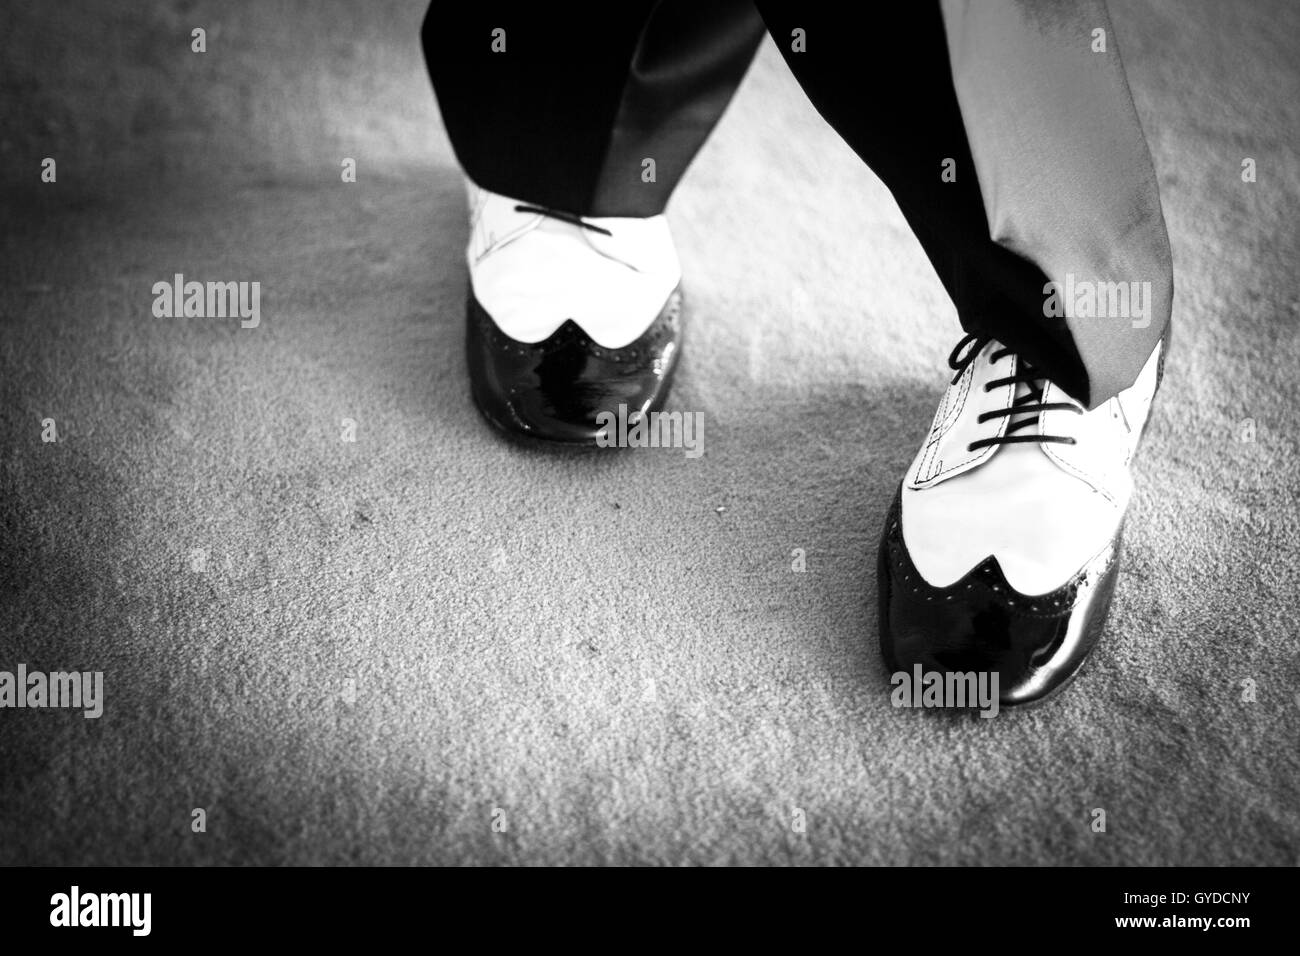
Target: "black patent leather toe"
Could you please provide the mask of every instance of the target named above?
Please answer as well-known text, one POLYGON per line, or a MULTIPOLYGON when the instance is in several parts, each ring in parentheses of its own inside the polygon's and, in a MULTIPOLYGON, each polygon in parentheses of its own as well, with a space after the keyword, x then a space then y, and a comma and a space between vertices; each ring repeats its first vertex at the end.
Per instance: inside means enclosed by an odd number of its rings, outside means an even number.
POLYGON ((504 334, 476 299, 470 287, 467 320, 467 356, 473 399, 485 418, 507 433, 567 444, 594 445, 601 428, 596 419, 601 412, 617 412, 619 404, 648 412, 658 410, 666 399, 681 352, 683 324, 681 290, 675 289, 654 321, 640 337, 623 348, 607 349, 594 342, 570 319, 545 340, 534 344, 520 342, 504 334))
POLYGON ((1120 534, 1065 585, 1045 595, 1025 596, 1009 586, 996 559, 988 558, 951 586, 938 588, 928 585, 915 568, 902 537, 901 486, 886 520, 878 554, 879 622, 881 652, 891 672, 910 671, 919 663, 924 671, 997 672, 1001 707, 1040 703, 1064 687, 1075 675, 1102 634, 1117 577, 1120 534))

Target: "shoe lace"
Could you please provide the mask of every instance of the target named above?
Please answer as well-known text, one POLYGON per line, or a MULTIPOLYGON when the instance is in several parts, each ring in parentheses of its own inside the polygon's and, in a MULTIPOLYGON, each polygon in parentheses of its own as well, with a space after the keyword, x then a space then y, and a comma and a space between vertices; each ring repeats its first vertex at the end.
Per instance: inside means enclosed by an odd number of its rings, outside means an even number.
POLYGON ((564 211, 535 205, 519 204, 515 206, 515 211, 525 213, 538 214, 561 221, 608 236, 612 236, 612 231, 585 221, 581 216, 564 211))
MULTIPOLYGON (((1011 406, 981 413, 977 420, 981 423, 998 417, 1023 416, 1010 422, 1003 435, 979 440, 968 444, 968 452, 990 446, 1030 442, 1047 443, 1076 444, 1074 437, 1038 434, 1026 435, 1014 433, 1037 423, 1042 412, 1058 410, 1069 410, 1082 415, 1084 409, 1072 402, 1043 402, 1046 379, 1021 357, 1015 374, 992 380, 985 384, 984 392, 1006 385, 1025 386, 1025 392, 1014 399, 1011 406)), ((950 354, 949 364, 956 372, 952 380, 954 385, 991 340, 991 336, 970 333, 963 337, 950 354)), ((1001 346, 990 355, 990 364, 1014 354, 1013 350, 1001 346)))

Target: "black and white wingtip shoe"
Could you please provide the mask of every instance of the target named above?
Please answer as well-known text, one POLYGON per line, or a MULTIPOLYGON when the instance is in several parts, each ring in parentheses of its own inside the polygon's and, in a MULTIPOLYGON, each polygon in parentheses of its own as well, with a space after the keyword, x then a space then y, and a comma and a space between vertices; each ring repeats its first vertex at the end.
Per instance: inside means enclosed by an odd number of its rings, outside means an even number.
POLYGON ((486 420, 507 433, 563 444, 595 445, 602 431, 601 414, 625 407, 643 414, 662 408, 681 355, 683 336, 681 270, 667 225, 662 215, 645 219, 579 217, 504 197, 470 184, 471 232, 468 254, 467 357, 473 399, 486 420))
POLYGON ((930 433, 907 473, 886 518, 878 554, 880 645, 889 670, 997 673, 1001 707, 1042 702, 1071 680, 1101 635, 1115 587, 1123 522, 1133 488, 1129 469, 1161 377, 1165 341, 1158 345, 1133 386, 1089 412, 1009 350, 989 338, 967 335, 949 357, 955 375, 937 411, 930 433))

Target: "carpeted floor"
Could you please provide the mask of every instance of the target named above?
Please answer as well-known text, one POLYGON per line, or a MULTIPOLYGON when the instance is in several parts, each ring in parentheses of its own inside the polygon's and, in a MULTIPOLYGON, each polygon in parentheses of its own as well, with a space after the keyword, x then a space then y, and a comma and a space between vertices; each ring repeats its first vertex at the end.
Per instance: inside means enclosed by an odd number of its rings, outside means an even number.
POLYGON ((0 863, 443 863, 1296 864, 1299 860, 1300 352, 1299 6, 1284 1, 1115 3, 1116 28, 1159 174, 1176 261, 1176 344, 1142 455, 1109 634, 1078 681, 1051 706, 989 719, 893 709, 876 642, 874 550, 887 501, 928 426, 959 331, 953 309, 886 191, 817 117, 769 44, 669 210, 687 272, 691 336, 671 407, 705 414, 703 457, 672 450, 551 454, 500 441, 472 411, 462 359, 465 201, 419 58, 417 1, 348 9, 337 3, 141 4, 124 13, 63 3, 11 15, 5 85, 3 273, 0 314, 0 670, 103 670, 106 704, 98 721, 59 710, 0 710, 0 863), (261 321, 153 318, 151 286, 179 272, 190 278, 261 281, 261 321), (207 60, 187 59, 190 26, 210 24, 207 60), (35 185, 42 156, 60 157, 57 184, 35 185), (358 183, 340 182, 341 157, 358 158, 358 183), (1242 157, 1257 160, 1258 182, 1241 182, 1242 157))

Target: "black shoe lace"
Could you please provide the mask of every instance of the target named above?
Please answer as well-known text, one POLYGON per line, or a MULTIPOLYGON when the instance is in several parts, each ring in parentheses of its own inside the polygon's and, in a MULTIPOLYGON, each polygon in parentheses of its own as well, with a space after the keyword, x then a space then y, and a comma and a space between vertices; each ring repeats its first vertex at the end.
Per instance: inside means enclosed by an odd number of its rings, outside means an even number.
MULTIPOLYGON (((1015 399, 1010 407, 982 412, 977 419, 981 423, 995 418, 1020 415, 1025 417, 1008 425, 1003 435, 979 440, 968 444, 968 452, 989 446, 1029 442, 1075 444, 1074 437, 1049 435, 1018 435, 1013 433, 1036 424, 1040 413, 1055 410, 1069 410, 1082 415, 1084 409, 1071 402, 1043 402, 1046 379, 1021 357, 1016 374, 989 381, 984 388, 985 393, 999 386, 1024 384, 1029 391, 1015 399)), ((957 372, 951 381, 954 385, 992 338, 974 333, 965 335, 949 356, 949 365, 957 372)), ((1003 346, 990 354, 990 365, 1015 353, 1003 346)))
POLYGON ((587 222, 580 216, 560 210, 534 205, 520 204, 515 206, 515 212, 538 214, 555 219, 608 236, 613 236, 609 230, 587 222))

